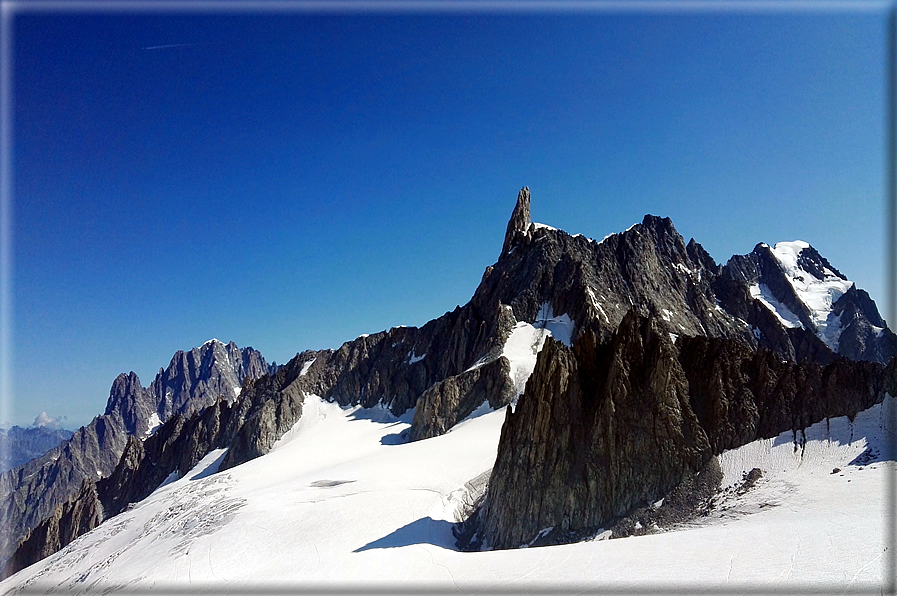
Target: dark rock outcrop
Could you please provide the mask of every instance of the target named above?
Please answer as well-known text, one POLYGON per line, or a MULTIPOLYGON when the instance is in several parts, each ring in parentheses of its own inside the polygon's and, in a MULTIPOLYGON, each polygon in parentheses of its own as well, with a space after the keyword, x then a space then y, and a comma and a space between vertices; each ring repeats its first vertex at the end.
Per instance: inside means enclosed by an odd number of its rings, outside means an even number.
POLYGON ((142 436, 146 434, 153 414, 157 412, 158 400, 154 397, 153 392, 143 387, 138 376, 132 371, 128 374, 120 373, 113 382, 104 415, 109 416, 117 412, 123 421, 126 432, 142 436))
POLYGON ((625 318, 610 341, 600 344, 592 334, 580 337, 571 350, 553 341, 545 346, 515 411, 508 410, 484 506, 475 515, 487 544, 493 548, 514 548, 534 541, 606 528, 635 509, 665 496, 683 481, 702 470, 712 456, 754 440, 793 430, 796 449, 803 446, 802 429, 826 418, 855 415, 897 391, 897 358, 886 367, 880 363, 839 358, 825 366, 785 361, 776 353, 729 338, 679 337, 675 343, 654 321, 631 313, 625 318))
POLYGON ((866 292, 853 286, 833 305, 832 312, 839 317, 842 329, 839 339, 839 354, 854 360, 865 360, 879 362, 885 362, 897 353, 897 336, 890 330, 876 308, 875 304, 866 292))
POLYGON ((1 561, 11 556, 24 536, 80 491, 85 479, 93 481, 109 475, 117 465, 127 441, 127 434, 121 415, 115 414, 97 417, 90 424, 77 430, 70 440, 41 457, 0 475, 0 527, 4 527, 6 531, 0 534, 2 542, 1 561))
POLYGON ((492 548, 514 548, 534 539, 544 530, 561 532, 598 527, 640 505, 657 500, 678 485, 687 475, 700 471, 712 456, 710 444, 690 406, 687 380, 677 360, 676 350, 667 332, 661 330, 653 322, 632 313, 622 320, 619 330, 608 344, 599 344, 594 333, 580 337, 572 350, 555 341, 547 342, 515 411, 508 409, 482 515, 484 535, 492 548))
POLYGON ((275 374, 263 377, 247 385, 245 398, 236 403, 226 425, 222 425, 224 431, 219 445, 229 448, 221 465, 221 469, 226 469, 243 463, 268 452, 277 440, 298 421, 302 413, 305 394, 300 385, 307 370, 303 361, 298 358, 292 360, 275 374))
POLYGON ((56 552, 84 533, 96 527, 103 519, 103 511, 96 492, 96 487, 92 481, 85 478, 78 492, 68 501, 55 507, 52 514, 27 534, 13 556, 5 562, 1 572, 4 578, 18 570, 28 566, 56 552))
POLYGON ((507 228, 502 250, 502 254, 507 254, 518 240, 518 237, 527 237, 529 233, 531 225, 530 204, 530 192, 528 187, 524 187, 518 194, 517 202, 510 218, 507 228))
POLYGON ((433 385, 422 394, 409 435, 411 441, 442 435, 450 428, 474 412, 477 407, 486 402, 494 409, 507 404, 516 396, 515 387, 510 377, 510 365, 506 357, 500 357, 489 363, 466 372, 446 379, 433 385))

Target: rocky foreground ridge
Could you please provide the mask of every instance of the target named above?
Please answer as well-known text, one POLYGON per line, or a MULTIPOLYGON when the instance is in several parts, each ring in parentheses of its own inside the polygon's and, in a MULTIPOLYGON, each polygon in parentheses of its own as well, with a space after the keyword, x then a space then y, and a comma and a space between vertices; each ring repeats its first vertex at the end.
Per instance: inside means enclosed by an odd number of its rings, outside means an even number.
POLYGON ((872 300, 805 243, 758 244, 754 251, 719 266, 694 239, 686 243, 668 219, 649 215, 626 231, 598 241, 531 222, 529 189, 520 190, 497 263, 487 268, 471 301, 420 327, 398 327, 345 342, 338 350, 305 351, 277 370, 218 341, 202 347, 224 366, 206 367, 203 354, 177 356, 148 389, 128 375, 115 380, 106 414, 96 419, 64 457, 38 460, 0 479, 0 495, 6 495, 4 516, 18 531, 6 546, 6 575, 37 560, 149 494, 171 474, 183 474, 212 449, 227 448, 221 470, 265 454, 301 416, 304 397, 313 394, 344 405, 385 405, 396 415, 416 407, 408 440, 422 440, 445 432, 486 402, 494 409, 521 399, 506 421, 486 501, 476 515, 481 541, 495 547, 518 547, 549 526, 567 534, 594 527, 675 487, 685 476, 703 468, 713 454, 779 428, 798 430, 822 417, 855 413, 893 390, 894 365, 885 366, 897 353, 897 337, 887 328, 872 300), (534 333, 533 357, 545 341, 532 372, 509 346, 527 329, 534 333), (58 476, 69 477, 65 491, 50 488, 58 476), (517 508, 539 494, 544 504, 517 508), (156 415, 164 423, 147 437, 156 415))
POLYGON ((608 342, 599 342, 593 333, 583 336, 570 348, 549 339, 516 409, 508 409, 485 501, 466 523, 468 534, 476 535, 467 548, 513 548, 535 543, 547 544, 574 541, 601 532, 636 509, 650 506, 690 479, 706 471, 713 456, 761 438, 771 438, 791 429, 796 449, 802 449, 804 428, 824 419, 857 414, 897 392, 897 358, 888 365, 837 358, 826 365, 787 361, 765 348, 753 349, 738 340, 697 336, 674 339, 655 322, 630 311, 608 342))

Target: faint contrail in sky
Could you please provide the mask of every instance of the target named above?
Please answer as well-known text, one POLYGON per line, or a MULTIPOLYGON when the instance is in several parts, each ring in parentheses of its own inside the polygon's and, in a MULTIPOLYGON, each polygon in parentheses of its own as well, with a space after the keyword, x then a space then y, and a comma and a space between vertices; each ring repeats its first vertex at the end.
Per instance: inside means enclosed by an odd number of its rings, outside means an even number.
POLYGON ((171 44, 151 46, 143 47, 142 50, 154 50, 174 48, 195 46, 202 45, 207 45, 204 43, 178 43, 176 44, 171 44))

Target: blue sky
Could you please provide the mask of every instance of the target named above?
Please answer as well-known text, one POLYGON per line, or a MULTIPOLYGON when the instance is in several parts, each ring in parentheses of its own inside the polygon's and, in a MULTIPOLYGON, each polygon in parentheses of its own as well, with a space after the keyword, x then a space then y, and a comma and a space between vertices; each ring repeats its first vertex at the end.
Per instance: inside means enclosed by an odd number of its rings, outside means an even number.
POLYGON ((75 428, 103 411, 113 377, 134 369, 146 386, 175 353, 213 337, 260 349, 269 361, 284 362, 303 349, 334 348, 358 335, 401 325, 420 325, 469 300, 485 268, 496 260, 519 187, 530 186, 534 220, 599 239, 653 214, 669 216, 685 238, 696 237, 719 263, 762 242, 805 239, 875 299, 884 314, 884 8, 859 11, 609 11, 537 12, 240 13, 17 12, 13 22, 14 127, 12 394, 3 420, 25 425, 43 410, 75 428))

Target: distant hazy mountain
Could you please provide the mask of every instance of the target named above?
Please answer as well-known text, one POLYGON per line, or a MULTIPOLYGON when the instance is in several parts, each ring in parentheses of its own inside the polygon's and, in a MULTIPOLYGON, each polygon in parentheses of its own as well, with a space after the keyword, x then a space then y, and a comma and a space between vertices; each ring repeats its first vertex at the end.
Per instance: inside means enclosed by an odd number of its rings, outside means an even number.
POLYGON ((23 428, 16 425, 8 429, 0 429, 0 453, 2 457, 0 461, 0 472, 8 471, 44 454, 72 436, 72 431, 46 426, 23 428))

